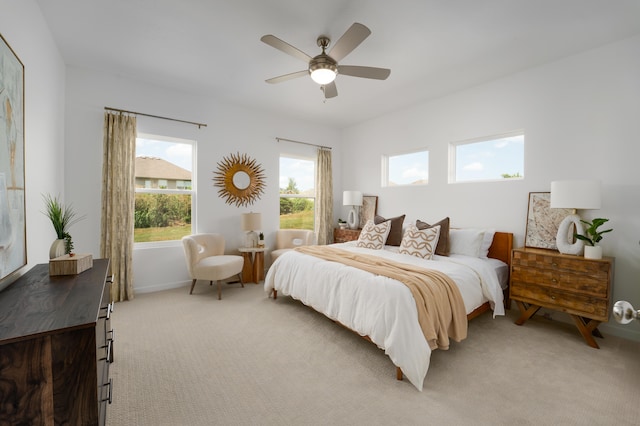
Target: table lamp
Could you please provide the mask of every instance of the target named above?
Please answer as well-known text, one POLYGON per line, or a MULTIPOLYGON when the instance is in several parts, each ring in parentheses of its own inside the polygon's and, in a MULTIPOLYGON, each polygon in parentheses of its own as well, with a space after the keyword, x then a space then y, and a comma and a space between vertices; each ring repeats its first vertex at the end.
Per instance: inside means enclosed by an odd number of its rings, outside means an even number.
POLYGON ((597 180, 567 180, 565 181, 555 181, 551 182, 551 187, 550 208, 566 208, 573 209, 573 213, 565 217, 560 224, 558 230, 556 238, 556 244, 559 251, 564 254, 580 255, 584 247, 584 241, 577 239, 572 243, 569 238, 573 239, 573 234, 571 226, 575 225, 575 233, 584 235, 584 228, 576 211, 578 209, 599 209, 601 206, 601 183, 597 180))
POLYGON ((348 214, 347 222, 349 229, 357 229, 359 224, 359 218, 356 210, 356 206, 362 206, 363 196, 361 192, 357 191, 343 191, 343 205, 352 207, 348 214))
POLYGON ((242 225, 242 230, 246 232, 245 245, 247 247, 258 247, 258 235, 256 231, 261 229, 261 213, 252 213, 243 213, 241 227, 242 225))

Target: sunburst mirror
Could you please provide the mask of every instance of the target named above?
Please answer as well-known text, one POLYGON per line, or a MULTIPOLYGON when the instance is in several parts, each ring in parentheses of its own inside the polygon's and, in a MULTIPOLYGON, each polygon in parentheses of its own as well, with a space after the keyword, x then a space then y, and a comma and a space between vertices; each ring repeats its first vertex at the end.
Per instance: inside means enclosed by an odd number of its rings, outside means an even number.
POLYGON ((225 157, 217 164, 217 169, 214 173, 214 186, 219 187, 218 194, 228 204, 234 204, 239 207, 253 204, 256 200, 260 198, 264 191, 264 171, 260 165, 256 161, 245 154, 236 153, 225 157))

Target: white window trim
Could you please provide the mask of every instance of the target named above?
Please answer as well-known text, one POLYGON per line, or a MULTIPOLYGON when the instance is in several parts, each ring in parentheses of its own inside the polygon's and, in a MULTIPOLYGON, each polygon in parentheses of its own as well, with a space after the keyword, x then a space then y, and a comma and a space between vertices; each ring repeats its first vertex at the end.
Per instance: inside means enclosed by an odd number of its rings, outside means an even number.
POLYGON ((518 181, 524 179, 524 163, 523 166, 523 176, 521 177, 505 179, 506 178, 484 179, 457 181, 456 178, 456 148, 457 146, 489 141, 517 136, 525 136, 524 129, 514 131, 470 139, 452 142, 449 143, 448 174, 448 184, 464 184, 475 183, 498 182, 518 181))

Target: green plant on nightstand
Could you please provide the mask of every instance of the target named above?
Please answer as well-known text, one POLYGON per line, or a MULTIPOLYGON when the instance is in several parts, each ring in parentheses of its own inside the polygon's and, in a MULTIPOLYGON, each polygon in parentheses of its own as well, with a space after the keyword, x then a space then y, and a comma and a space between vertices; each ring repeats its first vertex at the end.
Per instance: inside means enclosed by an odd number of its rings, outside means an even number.
POLYGON ((585 242, 587 244, 585 247, 585 258, 598 259, 602 258, 602 251, 601 247, 596 245, 602 240, 604 234, 612 231, 614 229, 609 229, 598 232, 598 228, 608 221, 608 219, 602 218, 597 218, 590 222, 583 220, 580 221, 587 226, 584 231, 585 235, 574 233, 574 237, 585 242))

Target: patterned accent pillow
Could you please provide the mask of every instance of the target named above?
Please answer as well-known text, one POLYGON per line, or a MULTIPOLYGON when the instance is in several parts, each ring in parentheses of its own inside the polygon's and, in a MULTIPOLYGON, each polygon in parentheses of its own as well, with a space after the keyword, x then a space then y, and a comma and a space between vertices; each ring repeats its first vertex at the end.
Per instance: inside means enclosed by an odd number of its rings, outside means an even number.
POLYGON ((448 256, 450 251, 449 235, 450 225, 450 221, 449 217, 447 217, 431 225, 425 222, 416 219, 416 227, 421 230, 426 229, 430 227, 439 225, 441 227, 435 254, 443 256, 448 256))
POLYGON ((381 223, 385 221, 389 221, 391 223, 391 227, 385 245, 396 246, 400 246, 403 235, 403 224, 405 217, 404 213, 403 215, 397 217, 385 219, 385 218, 376 214, 374 218, 374 222, 376 225, 381 223))
POLYGON ((411 224, 405 232, 399 249, 399 253, 412 255, 423 258, 428 260, 432 259, 434 253, 438 242, 440 230, 440 226, 437 225, 423 230, 418 229, 415 225, 411 224))
POLYGON ((356 246, 361 247, 380 250, 384 248, 385 243, 391 227, 391 223, 387 221, 377 225, 370 220, 368 220, 360 233, 356 246))

